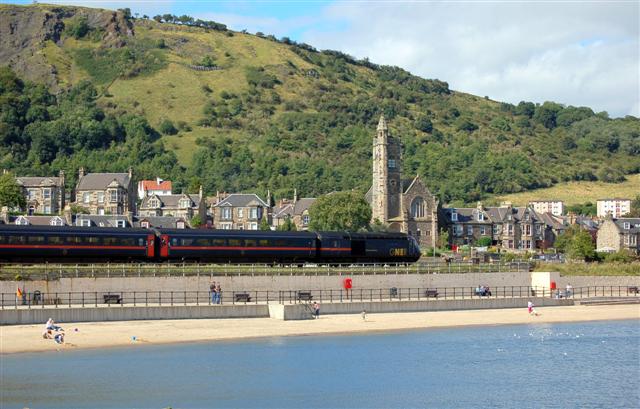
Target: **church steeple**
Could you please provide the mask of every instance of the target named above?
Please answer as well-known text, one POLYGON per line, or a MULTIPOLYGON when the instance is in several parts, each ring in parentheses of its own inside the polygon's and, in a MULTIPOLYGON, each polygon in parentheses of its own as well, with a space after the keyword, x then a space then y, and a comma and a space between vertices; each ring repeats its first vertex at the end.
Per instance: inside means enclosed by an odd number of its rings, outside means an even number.
POLYGON ((388 219, 399 216, 401 202, 400 201, 401 185, 400 180, 401 150, 399 141, 391 137, 384 115, 381 115, 378 123, 376 135, 373 141, 373 173, 372 200, 371 204, 372 208, 372 220, 378 220, 383 223, 386 223, 388 219))
POLYGON ((382 116, 380 116, 377 128, 378 131, 384 131, 388 130, 387 124, 383 114, 380 115, 382 116))

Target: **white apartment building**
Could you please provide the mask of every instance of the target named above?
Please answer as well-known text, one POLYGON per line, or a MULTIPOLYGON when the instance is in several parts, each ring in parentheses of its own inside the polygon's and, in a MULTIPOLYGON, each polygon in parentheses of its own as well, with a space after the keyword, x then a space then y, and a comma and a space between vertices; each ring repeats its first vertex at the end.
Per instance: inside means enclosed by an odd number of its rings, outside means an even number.
POLYGON ((533 201, 529 202, 529 206, 533 208, 537 213, 550 213, 555 216, 562 216, 564 213, 564 202, 557 200, 543 200, 539 201, 533 201))
POLYGON ((615 198, 613 199, 605 199, 597 200, 597 216, 604 218, 607 214, 611 214, 615 218, 619 218, 626 214, 630 213, 631 205, 631 199, 615 198))

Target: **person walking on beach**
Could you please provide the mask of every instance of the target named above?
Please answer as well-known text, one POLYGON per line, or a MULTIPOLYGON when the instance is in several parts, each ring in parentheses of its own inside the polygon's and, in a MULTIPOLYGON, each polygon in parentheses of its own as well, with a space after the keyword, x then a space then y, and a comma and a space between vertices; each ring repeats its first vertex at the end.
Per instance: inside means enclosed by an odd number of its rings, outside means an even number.
POLYGON ((221 304, 222 291, 220 283, 218 281, 218 283, 216 286, 216 302, 217 304, 221 304))
POLYGON ((366 310, 363 310, 361 313, 361 314, 363 321, 366 321, 366 310))
POLYGON ((314 315, 315 319, 319 319, 320 309, 320 305, 317 303, 319 302, 314 302, 313 307, 314 315))
POLYGON ((215 296, 216 290, 216 285, 215 281, 212 281, 210 287, 210 293, 211 303, 214 304, 216 303, 216 294, 215 296))
POLYGON ((531 315, 533 312, 533 307, 534 305, 532 301, 528 301, 528 307, 527 305, 528 313, 531 315))

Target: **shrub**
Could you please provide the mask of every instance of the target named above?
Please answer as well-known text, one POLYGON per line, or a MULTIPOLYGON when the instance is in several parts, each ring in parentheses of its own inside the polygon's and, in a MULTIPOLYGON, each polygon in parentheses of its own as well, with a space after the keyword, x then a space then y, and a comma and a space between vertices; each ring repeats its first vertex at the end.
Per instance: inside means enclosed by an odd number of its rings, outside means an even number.
POLYGON ((169 135, 173 135, 177 134, 178 130, 175 127, 172 121, 168 119, 164 119, 159 125, 159 129, 162 134, 169 135))

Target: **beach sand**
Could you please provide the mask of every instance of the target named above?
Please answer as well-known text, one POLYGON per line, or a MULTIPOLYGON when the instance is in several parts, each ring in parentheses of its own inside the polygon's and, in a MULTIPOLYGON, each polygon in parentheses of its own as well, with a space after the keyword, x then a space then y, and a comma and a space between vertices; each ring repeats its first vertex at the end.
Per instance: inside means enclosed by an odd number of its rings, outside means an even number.
POLYGON ((286 321, 267 318, 130 321, 87 323, 58 323, 66 330, 65 344, 59 345, 52 340, 42 338, 43 325, 0 326, 0 354, 117 347, 143 347, 147 345, 193 342, 227 341, 266 337, 364 333, 464 326, 474 326, 591 321, 606 320, 640 319, 640 304, 629 305, 577 306, 536 308, 539 316, 530 316, 525 308, 511 309, 477 310, 376 314, 367 314, 364 321, 361 314, 345 315, 325 315, 316 320, 286 321))

